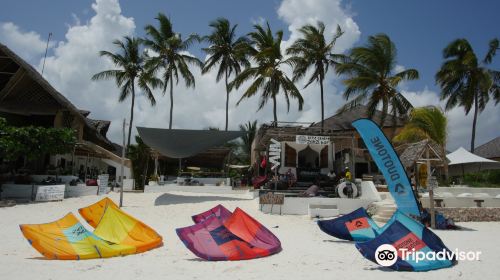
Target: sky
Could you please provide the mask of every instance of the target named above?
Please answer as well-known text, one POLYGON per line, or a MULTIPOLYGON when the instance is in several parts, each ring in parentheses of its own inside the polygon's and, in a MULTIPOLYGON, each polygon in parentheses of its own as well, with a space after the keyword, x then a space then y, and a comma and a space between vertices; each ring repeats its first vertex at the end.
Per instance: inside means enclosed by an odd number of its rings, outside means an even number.
MULTIPOLYGON (((5 0, 0 11, 0 42, 7 45, 36 68, 41 70, 48 32, 53 34, 49 47, 44 76, 51 84, 79 108, 92 111, 90 118, 112 120, 108 137, 115 142, 121 142, 120 129, 121 119, 129 117, 130 100, 118 103, 118 90, 112 81, 91 81, 89 77, 100 71, 113 68, 111 62, 99 57, 99 50, 115 50, 112 41, 127 35, 144 36, 144 25, 156 24, 155 17, 161 11, 171 18, 175 31, 187 36, 192 33, 203 35, 210 33, 209 22, 219 17, 226 17, 234 24, 238 24, 237 32, 240 36, 252 31, 253 25, 268 21, 274 31, 282 29, 284 33, 283 49, 300 36, 297 31, 302 25, 320 20, 325 22, 327 34, 331 37, 338 23, 345 32, 337 43, 335 51, 344 53, 353 47, 365 44, 368 36, 380 33, 387 33, 395 43, 398 50, 397 69, 416 68, 420 73, 420 80, 403 83, 399 90, 416 106, 435 105, 443 107, 445 103, 438 98, 440 91, 435 82, 434 75, 442 63, 442 49, 455 38, 468 38, 479 57, 483 57, 491 39, 500 37, 500 18, 496 16, 500 7, 500 2, 484 0, 474 1, 460 0, 423 1, 374 0, 262 0, 246 1, 214 0, 194 1, 152 0, 146 1, 124 0, 91 0, 69 1, 5 0)), ((186 89, 181 81, 174 89, 174 128, 200 129, 210 127, 225 127, 225 89, 223 83, 215 83, 215 72, 203 75, 195 68, 196 89, 186 89)), ((314 84, 303 90, 304 81, 296 83, 306 101, 303 111, 297 111, 297 104, 293 102, 288 113, 284 100, 278 100, 278 120, 284 121, 320 122, 319 86, 314 84)), ((236 105, 244 90, 244 86, 239 90, 231 92, 229 129, 238 129, 238 125, 250 121, 268 122, 272 120, 272 105, 268 104, 256 113, 258 98, 253 98, 236 105)), ((134 126, 168 127, 169 97, 156 90, 157 105, 152 108, 144 97, 139 96, 135 113, 134 126)), ((472 123, 472 113, 466 116, 462 107, 446 112, 449 119, 447 150, 453 150, 461 146, 469 148, 472 123)), ((496 106, 492 103, 479 116, 476 147, 500 135, 500 105, 496 106)), ((331 116, 345 101, 342 97, 342 79, 330 71, 325 84, 325 116, 331 116)), ((205 55, 201 50, 202 45, 195 45, 188 51, 204 61, 205 55)), ((500 56, 490 66, 500 70, 500 56)))

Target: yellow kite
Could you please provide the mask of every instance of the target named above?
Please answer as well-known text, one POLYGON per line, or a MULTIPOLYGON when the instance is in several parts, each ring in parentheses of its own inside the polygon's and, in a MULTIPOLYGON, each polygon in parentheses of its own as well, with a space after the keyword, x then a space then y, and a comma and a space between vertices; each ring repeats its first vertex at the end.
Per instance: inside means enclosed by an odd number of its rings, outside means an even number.
POLYGON ((89 224, 95 228, 93 233, 87 230, 76 218, 71 212, 55 222, 44 224, 20 225, 21 230, 32 246, 48 259, 56 259, 73 260, 111 257, 139 253, 162 246, 162 237, 148 226, 122 211, 109 198, 105 198, 100 201, 87 207, 79 209, 80 213, 89 224))

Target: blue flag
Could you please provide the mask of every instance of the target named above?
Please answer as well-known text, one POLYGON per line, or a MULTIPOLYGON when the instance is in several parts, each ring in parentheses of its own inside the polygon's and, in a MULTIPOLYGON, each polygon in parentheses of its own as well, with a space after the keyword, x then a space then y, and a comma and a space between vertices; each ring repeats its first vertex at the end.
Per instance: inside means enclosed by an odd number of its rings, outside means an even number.
POLYGON ((373 159, 385 178, 389 190, 395 201, 399 211, 408 216, 415 218, 420 218, 420 212, 419 207, 408 178, 399 158, 391 144, 378 126, 372 121, 368 119, 359 119, 352 123, 360 135, 368 149, 373 159))

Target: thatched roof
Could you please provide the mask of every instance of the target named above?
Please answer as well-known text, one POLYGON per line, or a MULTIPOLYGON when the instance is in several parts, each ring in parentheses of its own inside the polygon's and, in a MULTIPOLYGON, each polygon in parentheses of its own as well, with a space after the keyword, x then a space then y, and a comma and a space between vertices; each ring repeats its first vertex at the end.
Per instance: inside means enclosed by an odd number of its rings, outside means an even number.
POLYGON ((6 46, 0 43, 0 111, 14 114, 30 116, 31 115, 39 116, 48 115, 56 115, 58 111, 68 111, 73 117, 81 120, 85 124, 84 133, 84 138, 109 149, 113 149, 112 144, 101 131, 107 131, 107 128, 99 131, 94 122, 86 117, 90 112, 77 109, 67 98, 50 85, 48 81, 39 74, 38 71, 11 50, 6 46))
MULTIPOLYGON (((326 129, 339 130, 354 130, 352 124, 355 120, 368 117, 367 111, 367 107, 363 105, 359 105, 351 110, 336 114, 324 120, 324 125, 326 129)), ((383 127, 393 127, 393 118, 391 114, 387 114, 383 127)), ((382 111, 376 110, 372 120, 379 124, 382 116, 382 111)), ((396 126, 400 127, 404 126, 405 122, 402 118, 396 117, 396 126)), ((321 122, 319 122, 312 125, 312 126, 319 127, 321 126, 321 122)))
POLYGON ((430 157, 434 161, 439 161, 438 165, 442 165, 442 160, 446 158, 442 151, 441 147, 436 143, 431 140, 427 139, 419 142, 406 144, 397 147, 396 150, 404 167, 407 169, 412 167, 416 163, 422 159, 426 158, 426 149, 429 149, 429 153, 430 157))
POLYGON ((484 144, 480 146, 475 148, 474 153, 475 154, 485 158, 491 159, 494 158, 500 158, 500 136, 499 136, 484 144))

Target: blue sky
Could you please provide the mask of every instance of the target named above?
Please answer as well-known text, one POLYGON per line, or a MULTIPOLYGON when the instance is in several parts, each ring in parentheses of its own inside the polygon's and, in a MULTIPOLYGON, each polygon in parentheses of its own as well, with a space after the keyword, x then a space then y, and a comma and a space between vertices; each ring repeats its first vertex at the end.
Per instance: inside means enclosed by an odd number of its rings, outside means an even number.
MULTIPOLYGON (((92 110, 95 118, 107 118, 115 122, 124 116, 109 113, 81 96, 86 95, 85 91, 78 92, 81 81, 70 84, 71 78, 62 79, 62 73, 72 73, 76 77, 88 76, 96 69, 82 61, 80 73, 76 70, 75 56, 97 61, 96 53, 78 54, 75 47, 70 55, 70 46, 77 40, 78 32, 99 32, 100 28, 92 25, 90 20, 100 13, 103 17, 122 17, 128 24, 116 23, 116 33, 114 27, 106 28, 106 45, 101 38, 94 42, 93 37, 87 34, 81 38, 89 38, 88 46, 108 46, 113 39, 131 33, 142 37, 144 24, 155 24, 154 16, 162 11, 171 17, 176 31, 185 34, 195 32, 202 35, 209 33, 208 22, 222 16, 239 25, 239 34, 251 32, 253 23, 268 20, 274 30, 281 29, 285 30, 285 41, 292 35, 294 25, 313 19, 322 19, 331 30, 338 23, 349 25, 342 45, 346 48, 363 44, 368 36, 381 32, 389 35, 396 44, 398 51, 398 64, 406 68, 416 68, 420 73, 420 80, 406 83, 403 88, 417 106, 439 103, 438 92, 433 76, 442 63, 441 50, 454 39, 462 37, 469 39, 480 58, 486 52, 488 41, 495 37, 500 37, 500 19, 497 15, 500 8, 500 2, 487 0, 475 1, 458 0, 420 1, 380 0, 376 1, 358 0, 343 1, 339 0, 265 0, 247 1, 211 0, 195 1, 191 0, 177 1, 156 0, 146 1, 124 0, 119 1, 120 12, 109 12, 105 3, 116 4, 114 0, 98 0, 100 8, 92 8, 96 0, 69 1, 65 0, 39 1, 18 0, 14 1, 3 1, 0 13, 0 24, 8 23, 18 28, 13 31, 0 31, 0 40, 16 50, 25 50, 27 59, 37 67, 44 52, 29 52, 27 44, 30 40, 16 40, 22 37, 32 37, 40 47, 49 32, 53 32, 53 44, 49 50, 48 71, 46 78, 79 107, 92 110), (76 26, 88 28, 77 30, 76 26), (63 68, 70 64, 72 68, 63 68), (338 10, 333 3, 338 3, 338 10)), ((450 123, 451 149, 460 145, 468 147, 470 115, 464 123, 463 109, 449 113, 450 123)), ((342 101, 340 97, 342 87, 339 78, 332 76, 326 89, 332 92, 327 115, 331 115, 342 101)), ((299 114, 293 106, 289 114, 283 111, 280 118, 284 120, 318 121, 317 107, 312 106, 299 114)), ((499 107, 490 107, 482 116, 486 123, 497 124, 500 119, 499 107)), ((203 127, 214 125, 219 127, 222 120, 207 113, 194 126, 203 127)), ((491 131, 485 126, 479 128, 479 134, 476 142, 480 144, 498 135, 497 131, 491 131)), ((240 107, 234 109, 234 122, 231 127, 236 129, 238 122, 246 122, 250 117, 241 117, 243 109, 245 115, 251 114, 240 107)), ((271 108, 265 108, 255 116, 261 121, 269 121, 271 108)), ((162 123, 151 122, 146 114, 137 120, 142 125, 161 126, 162 123)), ((195 93, 199 99, 206 87, 216 91, 221 89, 211 84, 202 89, 198 87, 195 93)), ((203 59, 199 46, 194 46, 191 52, 203 59)), ((213 112, 221 112, 222 104, 211 107, 213 112)), ((185 119, 181 108, 174 119, 185 119)), ((491 67, 500 68, 500 56, 491 67)), ((146 105, 139 105, 138 111, 147 110, 146 105)), ((80 42, 74 45, 85 48, 85 42, 80 42)), ((100 87, 102 83, 87 90, 94 91, 100 87)), ((112 127, 111 137, 119 130, 112 127)), ((311 100, 317 97, 307 91, 304 95, 311 94, 311 100)), ((188 125, 180 120, 179 127, 188 125)), ((177 102, 192 102, 181 98, 177 102)), ((116 95, 109 102, 116 102, 116 95)))
MULTIPOLYGON (((356 43, 359 45, 366 41, 367 36, 379 33, 386 33, 395 41, 398 49, 398 63, 408 68, 415 68, 420 71, 421 79, 408 85, 410 89, 416 90, 426 87, 435 90, 434 74, 442 62, 441 51, 446 44, 457 38, 464 37, 472 43, 478 55, 483 56, 487 49, 487 42, 495 37, 500 37, 500 18, 498 14, 500 2, 485 0, 476 1, 464 0, 417 1, 383 0, 371 1, 361 0, 343 1, 343 3, 361 29, 361 39, 356 43)), ((170 16, 177 31, 186 34, 194 32, 205 35, 209 30, 208 22, 220 16, 228 18, 231 22, 238 23, 241 34, 250 32, 253 24, 260 19, 268 20, 273 29, 282 29, 288 34, 287 26, 278 16, 276 11, 282 1, 275 0, 234 1, 228 0, 206 0, 202 1, 186 0, 182 1, 150 0, 146 1, 122 0, 120 4, 124 15, 130 16, 135 19, 138 35, 143 35, 142 26, 153 23, 157 12, 163 12, 170 16)), ((15 23, 25 30, 32 30, 45 36, 51 31, 56 40, 63 40, 68 26, 75 23, 75 16, 83 23, 91 17, 90 6, 93 1, 89 0, 70 1, 64 0, 38 1, 15 0, 3 2, 3 8, 0 12, 0 21, 9 21, 15 23)), ((194 46, 192 53, 202 56, 198 46, 194 46)), ((499 67, 498 58, 493 67, 499 67)))

